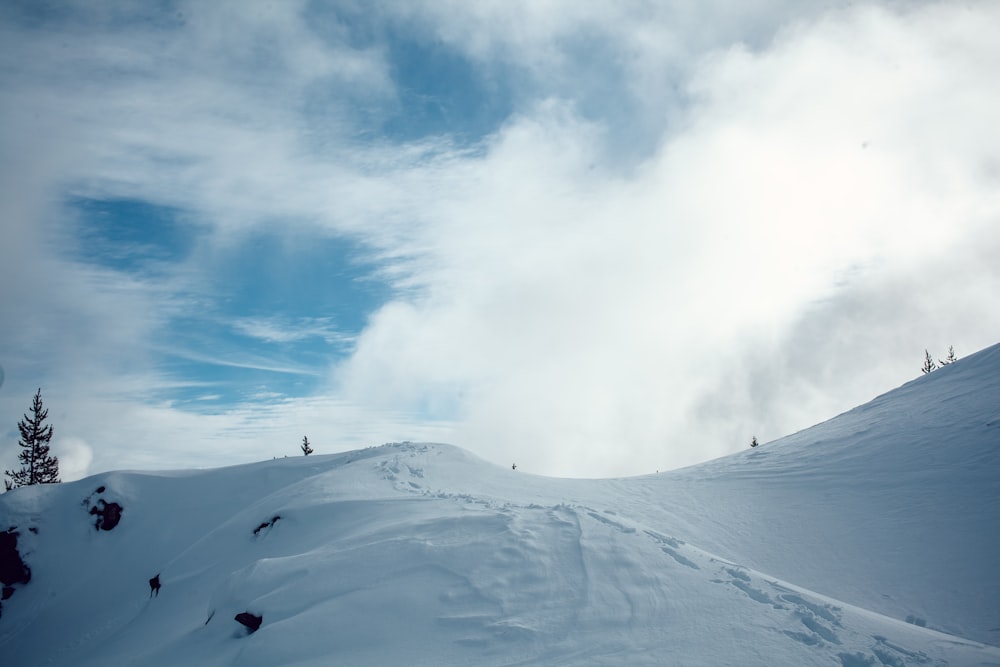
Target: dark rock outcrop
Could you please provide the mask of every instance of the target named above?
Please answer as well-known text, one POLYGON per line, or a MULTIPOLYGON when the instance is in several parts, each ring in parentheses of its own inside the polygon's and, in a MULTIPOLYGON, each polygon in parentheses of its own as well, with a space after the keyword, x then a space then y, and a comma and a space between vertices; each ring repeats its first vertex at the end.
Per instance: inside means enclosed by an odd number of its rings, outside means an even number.
MULTIPOLYGON (((9 599, 15 591, 14 584, 25 584, 29 582, 31 577, 30 568, 25 564, 17 547, 19 534, 13 526, 5 532, 0 533, 0 583, 2 583, 2 591, 0 591, 0 599, 5 600, 9 599)), ((2 605, 0 605, 0 616, 2 616, 2 605)))
POLYGON ((259 629, 262 623, 262 616, 258 616, 248 612, 241 612, 235 616, 235 620, 243 625, 248 629, 248 633, 252 633, 259 629))
POLYGON ((89 507, 89 514, 96 516, 95 524, 95 529, 109 531, 116 527, 122 518, 123 508, 119 503, 113 502, 109 502, 103 498, 98 497, 95 502, 94 497, 103 494, 106 490, 105 486, 101 484, 96 490, 83 500, 83 507, 89 507))
POLYGON ((253 533, 256 537, 263 530, 267 528, 273 527, 277 521, 282 518, 276 514, 270 521, 262 523, 256 528, 254 529, 253 533))
POLYGON ((14 527, 7 531, 0 533, 0 582, 5 586, 21 583, 29 583, 31 576, 30 569, 24 562, 17 548, 19 534, 14 527))
POLYGON ((123 508, 120 504, 113 502, 109 503, 100 498, 96 505, 90 509, 90 514, 96 516, 95 529, 109 531, 116 527, 121 519, 123 508))

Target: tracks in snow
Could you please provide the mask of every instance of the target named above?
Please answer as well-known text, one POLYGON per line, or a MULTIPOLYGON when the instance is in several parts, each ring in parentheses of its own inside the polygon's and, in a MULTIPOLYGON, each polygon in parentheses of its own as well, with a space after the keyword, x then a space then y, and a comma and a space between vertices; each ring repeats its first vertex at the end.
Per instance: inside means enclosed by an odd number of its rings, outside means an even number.
MULTIPOLYGON (((681 589, 699 591, 709 609, 717 597, 743 607, 747 625, 752 631, 774 633, 784 639, 791 654, 806 654, 818 664, 865 665, 899 667, 907 665, 948 665, 945 661, 908 646, 917 632, 917 647, 927 643, 926 630, 870 612, 845 605, 702 550, 673 535, 628 519, 613 511, 572 503, 541 504, 434 489, 415 459, 429 449, 416 447, 375 462, 375 471, 398 492, 463 503, 477 510, 497 512, 506 517, 513 540, 506 548, 520 552, 514 560, 524 568, 540 562, 548 563, 538 572, 548 571, 559 580, 524 579, 520 585, 537 586, 549 603, 540 609, 529 609, 535 592, 529 591, 506 600, 505 619, 492 618, 492 628, 516 628, 524 635, 548 645, 560 643, 573 628, 587 628, 589 623, 621 627, 621 637, 658 630, 668 633, 682 613, 699 612, 699 606, 677 592, 681 589)), ((613 655, 619 648, 613 643, 592 647, 592 655, 613 655)), ((1000 651, 963 641, 974 652, 985 648, 990 660, 1000 661, 1000 651)))

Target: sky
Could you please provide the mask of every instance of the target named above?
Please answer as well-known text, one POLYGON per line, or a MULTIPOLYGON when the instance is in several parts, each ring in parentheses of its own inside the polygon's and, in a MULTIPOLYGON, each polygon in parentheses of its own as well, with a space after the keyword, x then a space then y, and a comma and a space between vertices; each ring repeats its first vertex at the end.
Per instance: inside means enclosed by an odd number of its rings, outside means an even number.
POLYGON ((519 470, 556 476, 601 477, 647 473, 712 459, 821 422, 919 375, 925 349, 937 358, 974 352, 1000 339, 1000 80, 1000 2, 745 2, 379 1, 45 2, 10 0, 0 5, 0 463, 15 468, 19 421, 40 386, 64 480, 108 470, 208 467, 297 454, 304 435, 320 454, 403 440, 449 442, 519 470))

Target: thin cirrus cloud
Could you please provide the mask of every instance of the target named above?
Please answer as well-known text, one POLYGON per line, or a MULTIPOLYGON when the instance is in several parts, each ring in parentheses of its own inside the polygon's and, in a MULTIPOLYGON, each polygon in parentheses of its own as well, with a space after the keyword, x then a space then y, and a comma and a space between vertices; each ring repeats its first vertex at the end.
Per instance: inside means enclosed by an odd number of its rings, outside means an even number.
POLYGON ((232 322, 233 329, 250 337, 270 342, 285 343, 298 341, 314 337, 346 343, 350 343, 350 338, 338 332, 332 325, 331 317, 291 322, 285 322, 276 320, 272 318, 258 319, 243 319, 232 322))
MULTIPOLYGON (((992 343, 1000 315, 983 306, 1000 290, 998 215, 1000 97, 989 84, 1000 53, 987 27, 1000 17, 992 4, 889 3, 840 9, 828 3, 660 4, 435 3, 408 4, 180 3, 170 13, 126 3, 50 16, 12 5, 1 15, 3 223, 0 341, 7 378, 0 397, 3 423, 16 421, 32 388, 44 384, 77 475, 102 468, 200 465, 209 442, 213 465, 292 452, 304 433, 330 451, 393 439, 447 439, 497 461, 548 474, 598 476, 640 473, 704 460, 805 427, 915 376, 924 347, 970 352, 992 343), (32 293, 11 287, 34 275, 32 293)), ((3 438, 0 455, 12 460, 15 439, 3 438)))

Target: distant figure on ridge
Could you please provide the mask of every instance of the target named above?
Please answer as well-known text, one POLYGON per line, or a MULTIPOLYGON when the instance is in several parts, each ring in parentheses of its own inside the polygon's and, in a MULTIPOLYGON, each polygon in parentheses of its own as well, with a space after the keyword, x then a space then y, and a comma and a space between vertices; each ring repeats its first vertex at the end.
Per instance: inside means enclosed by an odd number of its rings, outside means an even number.
POLYGON ((158 574, 149 580, 150 589, 150 598, 154 597, 154 592, 157 598, 158 597, 158 593, 161 586, 159 578, 159 574, 158 574))
POLYGON ((517 467, 515 462, 514 464, 513 462, 512 466, 512 470, 516 470, 517 467))

